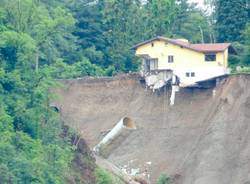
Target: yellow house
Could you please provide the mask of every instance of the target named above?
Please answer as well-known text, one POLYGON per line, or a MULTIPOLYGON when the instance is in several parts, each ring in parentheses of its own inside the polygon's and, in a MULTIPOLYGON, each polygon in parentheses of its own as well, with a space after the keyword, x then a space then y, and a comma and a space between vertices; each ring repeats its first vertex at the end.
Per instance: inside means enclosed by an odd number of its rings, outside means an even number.
POLYGON ((189 40, 181 39, 171 39, 159 36, 157 37, 138 44, 133 47, 137 56, 143 59, 141 70, 142 75, 146 78, 147 85, 152 86, 156 89, 161 87, 165 85, 168 80, 174 75, 176 78, 180 86, 185 86, 194 85, 198 82, 225 75, 229 73, 228 66, 228 56, 229 52, 234 51, 230 43, 199 44, 192 44, 187 41, 189 40))

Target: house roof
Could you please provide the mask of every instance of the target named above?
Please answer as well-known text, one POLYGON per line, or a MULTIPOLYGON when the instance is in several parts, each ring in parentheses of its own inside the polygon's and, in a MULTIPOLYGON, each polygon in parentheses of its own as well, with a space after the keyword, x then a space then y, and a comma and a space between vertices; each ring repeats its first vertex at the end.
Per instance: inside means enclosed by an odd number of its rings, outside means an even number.
POLYGON ((213 44, 191 44, 192 48, 193 48, 198 51, 205 52, 218 52, 223 51, 230 47, 232 45, 229 43, 215 43, 213 44))
POLYGON ((231 46, 232 48, 231 43, 221 43, 197 44, 192 44, 188 42, 183 41, 175 39, 166 38, 166 37, 157 36, 157 37, 151 39, 140 43, 132 47, 132 49, 136 49, 141 46, 149 43, 153 41, 160 40, 168 42, 181 47, 189 49, 194 51, 206 53, 213 52, 222 52, 231 46))

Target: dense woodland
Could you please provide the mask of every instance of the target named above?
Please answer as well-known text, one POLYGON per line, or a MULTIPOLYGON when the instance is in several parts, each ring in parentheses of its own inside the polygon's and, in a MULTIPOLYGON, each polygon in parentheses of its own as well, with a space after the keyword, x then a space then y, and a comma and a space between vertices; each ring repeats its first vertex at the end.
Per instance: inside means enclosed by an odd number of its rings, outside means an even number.
POLYGON ((59 86, 55 79, 73 78, 87 76, 111 76, 123 72, 133 72, 138 70, 140 61, 135 56, 131 48, 134 44, 158 35, 174 38, 185 38, 194 43, 232 42, 238 54, 231 57, 230 62, 232 67, 239 65, 248 67, 250 63, 250 2, 246 0, 206 0, 204 9, 199 9, 195 4, 191 4, 184 0, 58 0, 0 0, 0 146, 0 183, 66 183, 66 178, 72 173, 71 165, 75 148, 70 141, 70 135, 65 135, 59 115, 49 104, 57 97, 50 93, 50 89, 59 86))

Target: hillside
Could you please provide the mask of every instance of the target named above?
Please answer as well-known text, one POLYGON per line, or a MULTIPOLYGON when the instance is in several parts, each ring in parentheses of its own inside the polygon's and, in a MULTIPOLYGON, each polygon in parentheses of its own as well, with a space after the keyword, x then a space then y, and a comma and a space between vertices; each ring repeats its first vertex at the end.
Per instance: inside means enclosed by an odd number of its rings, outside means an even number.
POLYGON ((103 137, 102 133, 112 128, 122 117, 127 116, 136 121, 137 129, 116 149, 109 155, 108 160, 119 167, 127 166, 135 169, 140 168, 140 172, 144 172, 147 164, 147 169, 150 174, 150 179, 154 182, 162 172, 170 176, 175 176, 175 183, 180 184, 244 184, 250 181, 250 132, 250 75, 239 75, 237 76, 231 76, 223 80, 220 85, 215 88, 216 92, 213 97, 213 89, 206 90, 198 89, 183 89, 177 94, 175 106, 171 107, 168 105, 170 92, 167 88, 158 93, 154 93, 145 89, 136 76, 122 76, 114 78, 98 78, 100 79, 89 78, 61 81, 66 86, 62 89, 57 91, 61 96, 57 103, 64 121, 70 126, 78 130, 91 147, 95 146, 103 137))

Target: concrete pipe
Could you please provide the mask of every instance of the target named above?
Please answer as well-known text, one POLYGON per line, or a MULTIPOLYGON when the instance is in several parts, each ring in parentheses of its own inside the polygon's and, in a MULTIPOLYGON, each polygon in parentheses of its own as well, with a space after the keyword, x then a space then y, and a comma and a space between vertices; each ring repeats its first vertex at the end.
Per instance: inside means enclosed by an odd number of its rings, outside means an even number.
POLYGON ((124 141, 132 131, 136 129, 136 126, 134 121, 132 121, 132 119, 127 117, 123 117, 108 134, 93 148, 94 152, 103 156, 103 157, 107 157, 110 153, 124 141))

